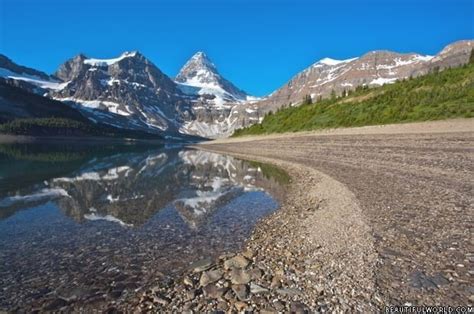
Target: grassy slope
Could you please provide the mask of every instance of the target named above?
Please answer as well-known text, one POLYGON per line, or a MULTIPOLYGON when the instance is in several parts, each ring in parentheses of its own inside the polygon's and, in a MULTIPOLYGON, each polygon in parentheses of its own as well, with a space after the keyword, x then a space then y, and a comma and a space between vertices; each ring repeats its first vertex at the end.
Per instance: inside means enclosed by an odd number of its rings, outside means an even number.
POLYGON ((366 89, 361 88, 345 97, 323 100, 314 104, 310 104, 282 109, 275 113, 267 115, 260 124, 235 131, 234 136, 273 133, 291 132, 327 128, 359 126, 444 119, 459 117, 474 117, 474 63, 465 66, 419 77, 376 88, 366 89))

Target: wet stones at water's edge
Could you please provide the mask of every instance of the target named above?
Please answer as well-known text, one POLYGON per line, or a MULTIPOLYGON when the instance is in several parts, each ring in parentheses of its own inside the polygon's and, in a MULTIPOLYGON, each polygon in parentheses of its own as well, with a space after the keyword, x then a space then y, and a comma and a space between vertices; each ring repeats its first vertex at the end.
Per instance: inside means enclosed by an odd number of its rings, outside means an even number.
MULTIPOLYGON (((259 220, 278 208, 277 195, 284 194, 285 188, 272 175, 274 171, 259 164, 253 164, 228 156, 196 150, 158 148, 142 151, 132 151, 111 149, 96 155, 94 150, 79 160, 56 162, 57 155, 47 156, 21 145, 23 149, 11 149, 6 158, 0 148, 0 160, 9 159, 9 165, 0 163, 0 190, 6 188, 8 192, 0 192, 0 311, 101 311, 110 307, 129 310, 130 301, 150 286, 171 284, 193 261, 198 261, 194 268, 197 273, 210 272, 202 278, 202 287, 216 282, 223 275, 210 269, 216 258, 224 252, 235 252, 242 246, 259 220), (26 165, 43 170, 39 173, 25 170, 26 165), (12 153, 18 151, 24 152, 20 157, 12 153), (73 163, 70 170, 64 163, 73 163)), ((205 295, 216 296, 222 291, 208 286, 205 295)), ((163 306, 168 302, 164 295, 158 302, 163 306)), ((59 145, 59 155, 71 156, 62 150, 59 145)), ((186 296, 192 299, 193 294, 191 290, 186 296)))
POLYGON ((192 265, 188 273, 176 282, 172 282, 169 286, 158 286, 147 291, 143 294, 138 303, 138 309, 143 310, 175 310, 194 311, 198 312, 216 310, 226 311, 230 310, 243 311, 255 309, 273 311, 289 310, 298 312, 308 310, 308 306, 297 300, 302 293, 298 288, 273 288, 272 282, 276 279, 280 281, 284 281, 285 285, 290 284, 277 274, 272 274, 273 272, 257 261, 257 257, 254 251, 247 250, 240 254, 227 254, 220 256, 218 260, 211 263, 207 260, 200 261, 192 265), (163 299, 170 302, 162 302, 163 299))

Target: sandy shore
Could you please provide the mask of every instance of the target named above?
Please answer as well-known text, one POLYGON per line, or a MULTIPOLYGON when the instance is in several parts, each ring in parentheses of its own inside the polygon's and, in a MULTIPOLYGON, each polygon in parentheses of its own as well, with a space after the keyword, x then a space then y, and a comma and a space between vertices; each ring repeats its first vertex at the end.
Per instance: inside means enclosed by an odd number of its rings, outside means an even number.
POLYGON ((177 309, 183 311, 237 310, 280 311, 338 311, 378 312, 388 305, 467 305, 473 303, 472 279, 474 258, 472 241, 474 188, 474 119, 457 120, 345 129, 220 140, 201 144, 197 148, 233 155, 237 157, 274 164, 286 170, 292 178, 287 197, 279 210, 259 223, 241 255, 224 255, 219 261, 205 262, 168 286, 149 290, 138 303, 141 309, 177 309))

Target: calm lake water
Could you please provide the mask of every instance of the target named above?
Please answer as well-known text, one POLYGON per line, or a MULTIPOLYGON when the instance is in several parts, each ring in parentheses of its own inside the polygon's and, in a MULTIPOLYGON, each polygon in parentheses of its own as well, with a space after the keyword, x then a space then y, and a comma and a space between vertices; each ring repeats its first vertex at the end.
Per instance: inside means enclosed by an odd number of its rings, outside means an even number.
POLYGON ((73 308, 87 307, 106 308, 107 304, 124 302, 140 290, 177 275, 194 262, 204 258, 214 258, 223 253, 238 250, 249 235, 257 221, 277 208, 285 189, 286 174, 271 166, 243 161, 227 156, 192 149, 155 147, 135 145, 109 145, 102 143, 92 145, 38 144, 0 145, 0 310, 29 310, 33 309, 54 310, 66 306, 73 308))

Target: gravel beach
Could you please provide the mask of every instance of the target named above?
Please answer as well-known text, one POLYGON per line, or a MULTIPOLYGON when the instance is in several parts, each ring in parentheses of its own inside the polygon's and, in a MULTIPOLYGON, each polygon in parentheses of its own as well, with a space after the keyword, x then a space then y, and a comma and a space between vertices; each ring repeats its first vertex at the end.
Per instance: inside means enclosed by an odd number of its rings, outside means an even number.
POLYGON ((131 306, 142 310, 151 309, 208 311, 212 310, 235 311, 249 310, 270 311, 343 311, 376 312, 388 305, 469 305, 473 303, 473 247, 472 238, 474 158, 474 119, 443 121, 358 128, 218 140, 199 145, 199 149, 225 153, 241 158, 271 163, 285 169, 292 178, 287 197, 279 210, 259 223, 241 253, 225 255, 215 261, 198 261, 182 278, 149 290, 131 306))

